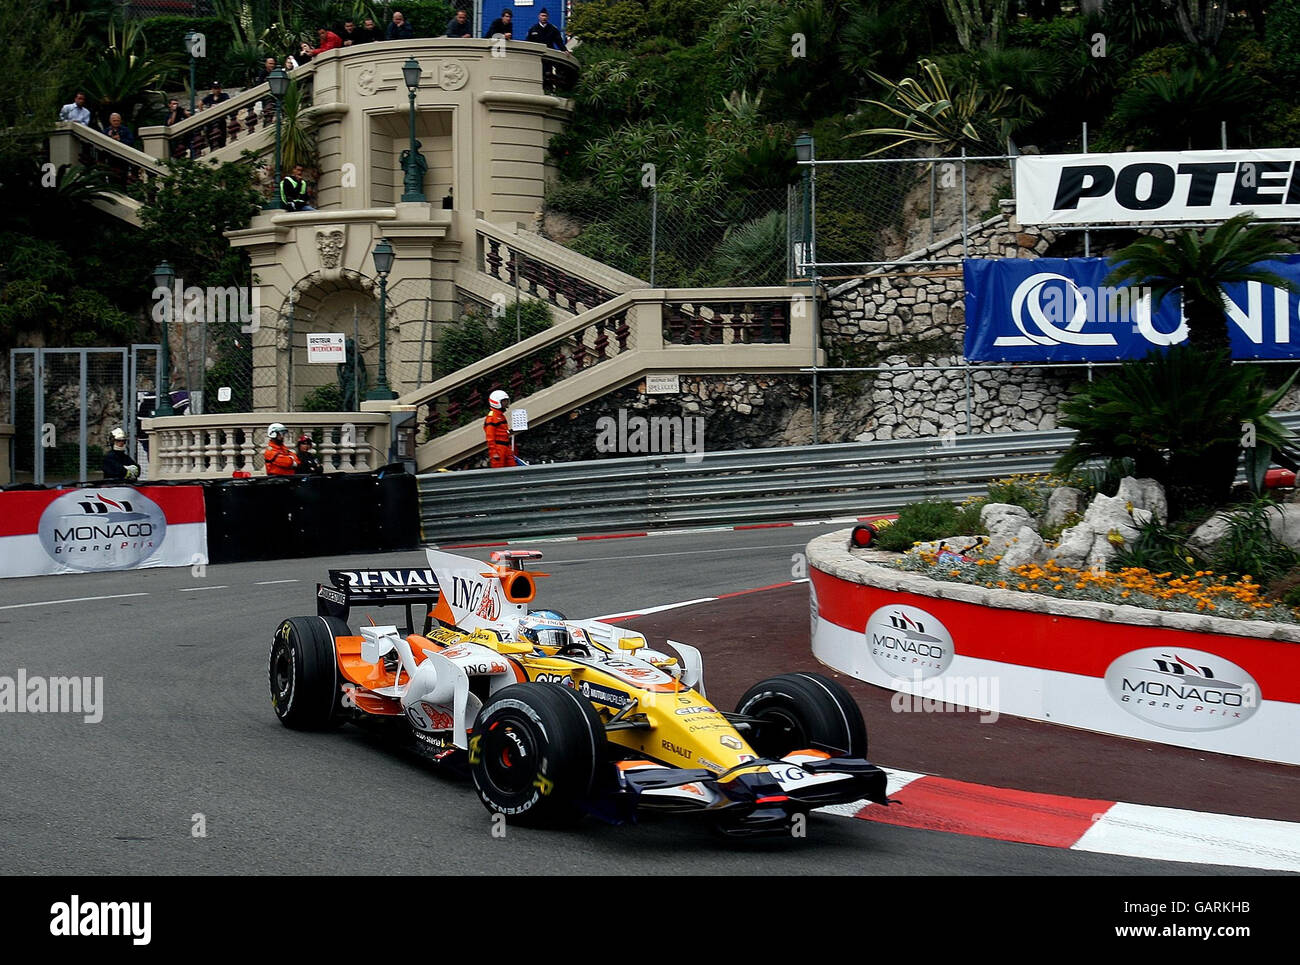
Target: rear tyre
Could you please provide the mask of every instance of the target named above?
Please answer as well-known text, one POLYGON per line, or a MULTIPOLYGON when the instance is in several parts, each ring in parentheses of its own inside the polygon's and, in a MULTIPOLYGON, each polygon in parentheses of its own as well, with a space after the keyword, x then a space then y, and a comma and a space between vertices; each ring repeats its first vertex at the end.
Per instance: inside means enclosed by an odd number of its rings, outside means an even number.
POLYGON ((318 730, 340 725, 346 721, 349 712, 344 705, 333 637, 351 633, 345 623, 336 617, 291 617, 282 622, 274 635, 268 662, 268 679, 273 707, 282 724, 293 729, 318 730))
POLYGON ((795 750, 816 747, 842 756, 866 758, 868 744, 866 727, 857 703, 841 684, 820 674, 810 673, 793 673, 770 678, 752 686, 741 698, 736 707, 736 713, 762 719, 763 723, 749 742, 756 752, 765 758, 778 759, 795 750))
POLYGON ((560 826, 573 823, 582 816, 582 803, 588 799, 597 779, 597 767, 605 756, 604 727, 590 703, 571 689, 557 684, 532 682, 508 686, 491 696, 478 715, 470 742, 469 765, 475 786, 487 810, 505 815, 512 823, 536 826, 560 826))

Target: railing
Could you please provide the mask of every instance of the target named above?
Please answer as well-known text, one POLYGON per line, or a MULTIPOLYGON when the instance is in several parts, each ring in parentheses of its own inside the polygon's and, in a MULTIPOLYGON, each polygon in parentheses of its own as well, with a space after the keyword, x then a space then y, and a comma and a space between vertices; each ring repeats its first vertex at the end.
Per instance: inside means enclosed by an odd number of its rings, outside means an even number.
POLYGON ((291 441, 306 433, 317 438, 316 454, 326 472, 368 472, 387 462, 389 417, 384 413, 352 412, 348 413, 254 413, 186 416, 149 419, 142 423, 149 437, 149 480, 229 478, 236 472, 262 473, 265 467, 262 456, 267 440, 267 425, 279 421, 288 427, 291 441))
MULTIPOLYGON (((1071 429, 989 434, 941 440, 936 438, 770 449, 671 454, 423 475, 419 477, 421 522, 426 541, 471 538, 511 538, 703 524, 738 524, 855 517, 898 510, 902 505, 926 499, 958 500, 985 493, 988 481, 1019 473, 1047 472, 1075 437, 1071 429)), ((1275 412, 1275 416, 1291 431, 1300 431, 1300 412, 1275 412)))
POLYGON ((663 340, 665 344, 682 345, 788 344, 790 339, 790 300, 746 302, 717 300, 705 302, 671 301, 665 302, 663 320, 663 340))
POLYGON ((505 388, 514 400, 524 398, 635 349, 634 332, 628 320, 630 301, 623 297, 595 311, 590 312, 521 343, 538 342, 535 346, 521 352, 512 351, 517 345, 490 358, 502 360, 473 375, 483 362, 436 382, 425 395, 418 419, 430 438, 482 419, 490 392, 505 388))
POLYGON ((422 528, 428 541, 628 530, 694 524, 783 522, 896 510, 903 503, 929 498, 959 499, 983 492, 989 480, 1012 474, 1047 470, 1069 444, 1072 432, 1058 430, 961 438, 949 446, 936 439, 632 457, 493 470, 430 474, 419 477, 422 528))
MULTIPOLYGON (((105 170, 111 183, 127 198, 138 203, 132 207, 132 214, 139 202, 152 199, 155 188, 154 182, 163 172, 161 165, 154 159, 137 149, 126 145, 88 126, 69 122, 59 122, 50 135, 50 160, 57 166, 73 163, 105 170)), ((119 216, 126 212, 115 211, 119 216)))
MULTIPOLYGON (((247 89, 223 103, 206 109, 201 108, 189 118, 173 126, 141 128, 140 134, 145 143, 145 150, 159 157, 202 157, 238 143, 242 134, 248 143, 260 128, 273 132, 275 123, 274 102, 270 95, 269 86, 266 82, 247 89)), ((290 72, 302 91, 302 111, 312 106, 313 80, 310 64, 290 72)))
POLYGON ((417 461, 422 470, 453 465, 486 445, 477 423, 486 411, 487 396, 496 388, 509 390, 514 406, 528 410, 530 425, 537 425, 652 372, 796 372, 811 363, 815 353, 810 313, 795 319, 790 306, 808 290, 783 288, 642 290, 621 294, 597 308, 558 322, 548 329, 401 398, 403 404, 416 405, 422 433, 417 461), (683 327, 675 342, 666 338, 669 318, 698 321, 702 334, 696 339, 693 326, 683 327))
POLYGON ((518 285, 521 293, 541 300, 574 314, 595 308, 624 292, 647 287, 647 283, 559 245, 523 231, 504 229, 481 220, 477 224, 479 271, 510 286, 518 285))

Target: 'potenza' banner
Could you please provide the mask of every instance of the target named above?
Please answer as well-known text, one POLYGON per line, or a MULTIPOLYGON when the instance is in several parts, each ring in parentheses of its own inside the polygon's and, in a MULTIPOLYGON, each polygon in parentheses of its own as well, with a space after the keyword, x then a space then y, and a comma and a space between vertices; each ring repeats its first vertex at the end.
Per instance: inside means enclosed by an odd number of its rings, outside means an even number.
MULTIPOLYGON (((965 358, 971 361, 1094 362, 1141 358, 1154 349, 1184 342, 1187 332, 1178 294, 1166 296, 1153 315, 1149 293, 1141 289, 1103 285, 1113 266, 1103 258, 973 259, 964 261, 965 307, 965 358)), ((1223 286, 1233 357, 1243 359, 1300 359, 1300 299, 1282 290, 1252 282, 1223 286)), ((1259 263, 1255 266, 1300 283, 1300 255, 1259 263)))
POLYGON ((1020 156, 1016 161, 1017 220, 1023 224, 1036 225, 1138 222, 1220 221, 1250 211, 1259 219, 1300 219, 1300 149, 1020 156))
POLYGON ((111 487, 65 490, 0 492, 0 578, 78 572, 92 572, 167 566, 185 566, 207 562, 206 528, 203 490, 196 486, 160 487, 111 487))

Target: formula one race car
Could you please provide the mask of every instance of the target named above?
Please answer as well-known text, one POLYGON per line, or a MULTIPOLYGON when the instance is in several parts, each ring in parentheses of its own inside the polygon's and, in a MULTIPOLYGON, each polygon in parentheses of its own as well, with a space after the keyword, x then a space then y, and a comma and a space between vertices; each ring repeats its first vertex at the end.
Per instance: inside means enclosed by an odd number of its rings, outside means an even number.
POLYGON ((429 569, 330 571, 331 585, 317 585, 318 615, 283 620, 274 636, 268 665, 272 705, 284 725, 320 730, 348 722, 387 721, 410 739, 425 758, 467 766, 484 806, 520 824, 556 825, 590 813, 614 822, 632 820, 638 810, 700 813, 730 834, 783 833, 812 808, 864 799, 887 804, 885 772, 866 761, 867 733, 859 708, 841 684, 815 673, 790 673, 759 682, 743 695, 733 713, 719 711, 706 699, 700 651, 670 640, 674 655, 648 648, 645 636, 606 623, 568 620, 553 610, 528 611, 541 573, 527 572, 523 564, 542 555, 534 551, 493 552, 491 566, 429 549, 429 569), (352 606, 406 606, 407 627, 365 625, 355 634, 346 622, 352 606), (411 607, 427 608, 422 633, 414 632, 411 607))

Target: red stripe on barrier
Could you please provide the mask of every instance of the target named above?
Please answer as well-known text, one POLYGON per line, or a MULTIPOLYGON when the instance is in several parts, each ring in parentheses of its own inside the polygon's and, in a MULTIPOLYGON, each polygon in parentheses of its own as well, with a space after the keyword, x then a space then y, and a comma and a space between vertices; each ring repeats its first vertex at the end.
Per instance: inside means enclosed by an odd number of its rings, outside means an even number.
MULTIPOLYGON (((820 618, 861 634, 870 615, 881 608, 902 603, 922 610, 940 621, 952 636, 955 652, 961 656, 1101 678, 1116 658, 1134 651, 1154 646, 1210 651, 1237 664, 1259 682, 1262 698, 1300 704, 1300 646, 1254 637, 1166 628, 1153 628, 1124 623, 990 607, 910 593, 891 591, 849 582, 812 568, 809 574, 816 591, 820 618)), ((1025 592, 1025 606, 1032 606, 1033 596, 1025 592)))
POLYGON ((114 499, 110 494, 112 490, 126 490, 118 493, 118 498, 130 499, 129 493, 138 493, 153 501, 164 512, 168 525, 206 522, 202 487, 196 486, 123 487, 110 484, 103 487, 87 487, 76 490, 15 491, 0 493, 0 537, 35 534, 38 530, 41 516, 51 502, 70 493, 77 493, 87 500, 93 500, 101 494, 114 499))
POLYGON ((894 798, 898 803, 887 807, 870 806, 858 813, 858 817, 878 823, 1054 847, 1068 848, 1075 844, 1091 826, 1114 805, 1112 801, 1064 797, 1017 790, 976 785, 938 777, 926 777, 912 782, 898 792, 894 798))
POLYGON ((737 531, 746 530, 753 530, 771 528, 793 527, 793 522, 782 522, 780 523, 752 524, 734 526, 733 530, 737 531))
POLYGON ((631 533, 603 534, 577 536, 577 541, 614 539, 637 537, 643 537, 649 535, 645 532, 635 532, 631 533))
POLYGON ((764 591, 793 585, 793 581, 788 581, 767 586, 717 595, 715 599, 720 600, 764 591))

